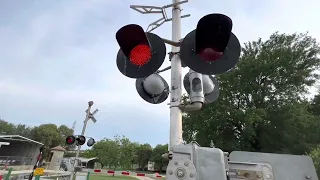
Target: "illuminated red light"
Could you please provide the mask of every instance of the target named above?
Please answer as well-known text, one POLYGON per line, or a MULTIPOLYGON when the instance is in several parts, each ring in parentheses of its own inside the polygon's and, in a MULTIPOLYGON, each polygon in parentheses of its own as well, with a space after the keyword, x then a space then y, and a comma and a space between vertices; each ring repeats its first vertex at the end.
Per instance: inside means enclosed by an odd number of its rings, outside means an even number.
POLYGON ((151 59, 152 55, 150 47, 147 45, 139 45, 132 49, 132 51, 130 53, 130 62, 133 64, 138 66, 142 66, 148 63, 151 59))
POLYGON ((69 144, 73 143, 73 138, 68 138, 67 141, 67 143, 71 143, 69 144))
POLYGON ((215 49, 211 48, 207 48, 203 50, 199 55, 203 60, 208 61, 215 61, 221 58, 223 54, 223 52, 216 51, 215 49))

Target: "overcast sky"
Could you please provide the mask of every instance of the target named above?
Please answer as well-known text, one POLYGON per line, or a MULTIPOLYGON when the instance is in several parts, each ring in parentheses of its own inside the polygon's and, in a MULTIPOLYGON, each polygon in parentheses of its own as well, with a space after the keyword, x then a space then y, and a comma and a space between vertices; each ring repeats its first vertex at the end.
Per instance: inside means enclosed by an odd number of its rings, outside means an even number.
MULTIPOLYGON (((116 31, 126 24, 135 23, 147 28, 148 24, 160 18, 160 15, 143 15, 129 8, 129 4, 162 5, 171 4, 170 0, 163 1, 143 0, 22 0, 0 0, 0 117, 12 123, 23 123, 31 126, 46 123, 64 124, 70 127, 76 121, 76 133, 80 134, 88 101, 92 99, 99 110, 96 116, 97 124, 89 122, 86 135, 91 136, 98 140, 105 137, 111 138, 116 134, 124 135, 133 140, 142 143, 149 143, 153 146, 160 143, 167 143, 169 136, 169 109, 166 103, 158 105, 152 105, 145 102, 140 98, 135 89, 135 81, 124 76, 119 72, 115 64, 118 47, 115 38, 116 31)), ((269 0, 265 1, 249 0, 223 0, 218 1, 206 0, 192 0, 188 3, 183 5, 183 14, 191 14, 191 17, 182 20, 182 32, 183 36, 195 28, 198 20, 203 16, 210 13, 224 13, 233 19, 233 31, 242 43, 248 41, 255 40, 259 37, 266 38, 273 32, 278 31, 288 33, 309 31, 312 36, 320 40, 320 0, 269 0)), ((171 39, 171 23, 168 23, 153 31, 162 37, 171 39)), ((163 75, 169 81, 168 72, 163 75)), ((170 62, 166 61, 163 67, 167 66, 170 62)), ((171 17, 171 8, 167 12, 171 17)))

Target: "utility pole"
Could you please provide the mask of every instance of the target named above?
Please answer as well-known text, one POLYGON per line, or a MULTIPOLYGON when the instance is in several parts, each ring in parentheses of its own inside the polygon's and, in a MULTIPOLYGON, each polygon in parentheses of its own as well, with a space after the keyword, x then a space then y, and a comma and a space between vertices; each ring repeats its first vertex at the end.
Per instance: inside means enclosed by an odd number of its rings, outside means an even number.
MULTIPOLYGON (((170 53, 171 67, 168 67, 162 70, 158 70, 157 73, 159 73, 171 69, 171 73, 170 110, 170 130, 169 151, 171 146, 176 145, 182 144, 183 141, 182 136, 182 113, 180 108, 182 95, 182 68, 181 61, 179 53, 180 49, 179 41, 181 40, 181 19, 191 16, 189 14, 181 16, 181 9, 180 5, 189 1, 187 0, 182 1, 178 0, 172 0, 172 4, 166 5, 162 7, 152 6, 131 5, 130 7, 135 10, 143 14, 152 14, 157 13, 162 14, 163 17, 156 21, 152 23, 148 26, 147 31, 150 32, 159 27, 166 22, 172 21, 172 41, 162 38, 163 41, 171 45, 172 45, 172 52, 170 53), (172 18, 168 18, 165 9, 172 7, 172 18)), ((146 99, 147 98, 142 96, 146 101, 151 102, 146 99)), ((160 101, 157 103, 161 103, 161 99, 160 101)))
MULTIPOLYGON (((89 101, 88 104, 88 109, 84 112, 86 112, 86 114, 83 127, 82 129, 81 136, 84 136, 88 121, 91 119, 92 119, 95 124, 96 120, 93 115, 98 112, 98 109, 96 109, 92 114, 91 112, 91 108, 94 103, 93 101, 89 101)), ((73 166, 70 178, 70 180, 74 180, 73 179, 76 174, 75 168, 78 163, 79 153, 80 153, 81 145, 78 145, 77 152, 76 150, 76 155, 73 166)))
MULTIPOLYGON (((172 46, 171 70, 171 77, 170 110, 170 136, 169 151, 171 146, 176 145, 180 145, 182 142, 182 113, 180 108, 180 104, 182 96, 182 69, 180 55, 179 56, 180 47, 172 46)), ((175 5, 172 8, 172 41, 177 42, 181 39, 181 13, 180 0, 174 0, 171 2, 175 5)))

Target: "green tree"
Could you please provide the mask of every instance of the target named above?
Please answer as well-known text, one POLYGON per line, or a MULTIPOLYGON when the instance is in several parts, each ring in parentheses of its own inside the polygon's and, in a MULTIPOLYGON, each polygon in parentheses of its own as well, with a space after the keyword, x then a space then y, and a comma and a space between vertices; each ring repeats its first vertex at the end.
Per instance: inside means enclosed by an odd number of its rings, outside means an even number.
POLYGON ((44 124, 42 125, 41 125, 32 129, 32 135, 33 139, 40 142, 44 144, 45 149, 44 152, 44 156, 42 156, 46 159, 50 157, 48 157, 50 149, 56 146, 61 145, 62 142, 61 137, 57 129, 58 127, 54 124, 44 124))
MULTIPOLYGON (((73 129, 70 128, 65 125, 62 125, 57 128, 59 129, 57 129, 61 137, 61 144, 65 144, 65 139, 69 136, 74 134, 74 133, 73 129)), ((65 146, 66 150, 74 150, 76 149, 76 145, 74 143, 73 145, 65 146)))
POLYGON ((313 114, 319 116, 320 116, 320 87, 318 87, 318 91, 317 93, 312 100, 310 109, 313 114))
POLYGON ((119 162, 121 167, 127 169, 131 169, 133 161, 134 161, 136 150, 137 152, 137 145, 136 143, 132 143, 129 139, 124 136, 120 137, 121 136, 116 136, 115 139, 120 145, 120 160, 119 162))
POLYGON ((12 123, 6 122, 8 121, 2 120, 0 118, 0 134, 5 135, 18 135, 29 138, 32 138, 31 132, 32 128, 27 126, 23 124, 20 124, 16 125, 12 123))
POLYGON ((15 133, 15 125, 4 120, 0 119, 0 134, 5 135, 14 135, 15 133))
POLYGON ((96 157, 97 156, 93 150, 89 149, 86 150, 80 154, 81 157, 90 158, 96 157))
POLYGON ((317 171, 318 177, 320 177, 320 145, 318 146, 311 151, 308 155, 312 158, 314 164, 317 171))
POLYGON ((15 126, 14 129, 15 133, 13 134, 24 136, 22 137, 33 138, 31 132, 33 128, 27 126, 23 124, 19 124, 15 126))
POLYGON ((64 146, 65 146, 65 137, 67 133, 73 134, 73 130, 70 129, 63 125, 58 128, 57 125, 53 124, 43 124, 41 125, 33 128, 30 133, 32 138, 33 139, 40 142, 44 144, 45 148, 44 155, 45 158, 48 158, 49 150, 54 147, 59 145, 64 146))
POLYGON ((245 43, 242 52, 239 63, 233 69, 226 73, 217 76, 220 84, 220 92, 219 99, 215 102, 206 106, 200 111, 189 113, 185 112, 183 116, 183 137, 188 142, 194 140, 203 146, 209 146, 211 141, 218 147, 226 151, 241 150, 268 152, 283 152, 299 154, 303 154, 313 146, 320 142, 318 137, 311 142, 306 139, 315 137, 315 133, 307 129, 313 125, 317 125, 315 115, 309 112, 310 106, 304 102, 304 96, 307 92, 308 88, 314 84, 318 77, 314 72, 320 65, 319 57, 320 49, 315 39, 305 34, 285 34, 273 33, 267 41, 261 40, 245 43), (301 142, 297 143, 297 139, 303 138, 306 142, 301 142), (297 111, 302 114, 296 114, 297 111))
POLYGON ((108 139, 107 140, 106 138, 102 140, 97 142, 93 145, 92 150, 93 152, 103 165, 104 166, 108 166, 109 168, 114 167, 115 170, 119 165, 120 155, 120 146, 119 142, 114 140, 108 139))
POLYGON ((144 168, 147 164, 151 157, 152 153, 152 149, 151 145, 146 143, 147 144, 140 144, 138 150, 136 152, 136 156, 139 167, 140 168, 144 169, 144 168))
POLYGON ((161 156, 166 153, 167 153, 168 149, 168 144, 162 145, 160 144, 158 145, 153 149, 151 159, 150 157, 150 161, 155 162, 155 169, 160 170, 158 171, 162 171, 163 170, 161 169, 169 163, 168 160, 165 159, 161 156))

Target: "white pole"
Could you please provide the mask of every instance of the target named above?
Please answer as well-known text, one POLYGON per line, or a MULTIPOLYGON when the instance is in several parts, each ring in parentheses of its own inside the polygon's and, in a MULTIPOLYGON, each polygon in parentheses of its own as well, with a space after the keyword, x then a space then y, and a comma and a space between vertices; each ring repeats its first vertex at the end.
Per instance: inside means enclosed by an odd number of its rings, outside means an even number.
MULTIPOLYGON (((173 55, 171 59, 171 79, 170 110, 170 137, 169 150, 174 145, 178 145, 182 143, 182 114, 179 106, 182 94, 182 69, 180 56, 176 53, 181 49, 178 47, 172 46, 172 51, 173 55)), ((181 38, 181 11, 180 4, 172 7, 172 41, 179 41, 181 38)), ((179 3, 181 0, 173 0, 172 3, 179 3)))
MULTIPOLYGON (((76 164, 78 164, 78 160, 81 147, 80 144, 77 149, 76 155, 72 169, 71 173, 70 180, 73 180, 74 176, 76 172, 75 171, 76 164)), ((83 127, 81 135, 84 136, 87 125, 87 123, 89 120, 90 119, 89 116, 91 108, 90 104, 87 110, 86 116, 85 118, 83 127)))

